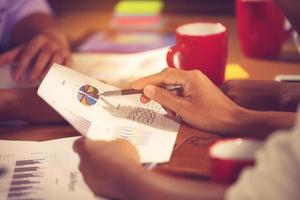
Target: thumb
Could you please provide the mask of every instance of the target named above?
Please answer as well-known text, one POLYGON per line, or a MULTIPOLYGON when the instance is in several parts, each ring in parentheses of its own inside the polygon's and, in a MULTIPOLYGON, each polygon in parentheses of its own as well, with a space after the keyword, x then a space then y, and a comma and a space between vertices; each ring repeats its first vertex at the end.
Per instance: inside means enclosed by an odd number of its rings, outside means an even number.
POLYGON ((189 102, 187 101, 182 97, 180 97, 169 91, 165 89, 156 86, 150 85, 148 85, 143 89, 144 95, 160 104, 165 107, 175 112, 180 115, 183 115, 183 113, 182 113, 186 108, 187 107, 189 102))
POLYGON ((80 137, 80 138, 76 140, 73 144, 73 150, 77 153, 81 152, 82 149, 84 145, 84 142, 85 138, 84 137, 80 137))

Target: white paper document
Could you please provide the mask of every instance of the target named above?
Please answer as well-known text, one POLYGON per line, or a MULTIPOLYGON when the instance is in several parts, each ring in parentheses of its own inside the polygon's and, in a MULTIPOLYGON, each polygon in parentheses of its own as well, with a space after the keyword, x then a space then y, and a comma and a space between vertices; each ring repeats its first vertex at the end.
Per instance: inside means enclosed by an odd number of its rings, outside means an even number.
POLYGON ((11 65, 6 65, 4 66, 0 66, 0 89, 4 89, 21 88, 26 88, 37 87, 38 85, 38 83, 36 82, 32 83, 32 82, 25 81, 28 75, 26 73, 22 81, 18 81, 13 80, 11 72, 11 65))
POLYGON ((82 176, 78 169, 79 162, 79 158, 77 154, 73 152, 72 146, 73 142, 79 137, 73 137, 71 138, 60 139, 44 142, 3 141, 0 141, 1 150, 0 155, 0 169, 5 172, 0 177, 0 199, 17 200, 29 199, 40 200, 48 200, 67 199, 78 200, 87 199, 91 200, 98 199, 102 199, 99 197, 95 197, 83 180, 82 176))
POLYGON ((129 87, 130 82, 139 78, 160 72, 167 67, 166 56, 169 48, 161 48, 159 49, 137 53, 118 54, 106 53, 73 53, 73 60, 74 62, 72 68, 76 71, 106 83, 119 87, 124 88, 129 87))
MULTIPOLYGON (((166 55, 169 48, 161 48, 159 49, 137 53, 118 54, 108 53, 72 53, 73 65, 68 67, 70 67, 76 71, 96 79, 115 86, 124 88, 129 87, 129 83, 134 80, 138 78, 162 71, 167 65, 166 60, 166 55)), ((35 87, 39 86, 39 82, 33 83, 26 81, 28 74, 23 77, 24 81, 18 82, 12 79, 11 72, 12 65, 8 65, 0 67, 0 89, 14 88, 35 87)))
POLYGON ((140 95, 133 95, 104 97, 100 95, 103 92, 117 89, 115 87, 105 84, 60 65, 54 64, 38 89, 38 95, 43 99, 58 112, 75 128, 81 133, 91 139, 98 140, 104 140, 125 139, 132 143, 138 150, 142 163, 149 162, 153 162, 160 163, 169 161, 177 135, 179 127, 178 123, 168 118, 166 113, 160 105, 152 101, 147 104, 140 103, 139 99, 140 95))

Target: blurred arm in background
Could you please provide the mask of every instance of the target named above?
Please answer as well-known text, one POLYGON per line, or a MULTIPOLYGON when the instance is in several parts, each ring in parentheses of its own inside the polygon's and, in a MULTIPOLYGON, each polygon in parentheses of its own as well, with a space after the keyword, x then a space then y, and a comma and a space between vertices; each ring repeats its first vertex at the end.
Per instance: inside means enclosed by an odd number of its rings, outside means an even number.
POLYGON ((12 0, 8 1, 1 1, 1 30, 1 40, 0 45, 3 52, 0 57, 0 67, 3 67, 8 64, 11 64, 13 68, 13 78, 18 81, 22 79, 27 72, 29 77, 25 77, 30 81, 37 81, 41 79, 53 62, 62 63, 67 63, 70 59, 69 45, 66 37, 62 32, 52 16, 52 12, 49 6, 45 0, 12 0))
MULTIPOLYGON (((69 44, 66 36, 60 29, 53 16, 50 8, 46 0, 0 0, 0 48, 2 53, 0 55, 0 68, 9 65, 11 66, 13 78, 17 81, 28 81, 39 82, 43 77, 54 62, 61 64, 66 64, 70 62, 70 55, 69 44)), ((25 120, 29 122, 38 123, 61 122, 62 118, 37 96, 35 87, 31 89, 4 89, 0 90, 0 120, 25 120)))
POLYGON ((231 80, 233 81, 228 81, 219 87, 229 98, 237 104, 248 109, 263 111, 273 111, 296 112, 297 108, 300 101, 300 83, 281 82, 270 80, 231 80))
POLYGON ((22 88, 20 89, 0 89, 0 121, 20 120, 25 121, 29 123, 36 124, 51 124, 64 122, 64 119, 54 110, 45 102, 41 98, 37 97, 36 88, 28 88, 24 89, 22 88))
MULTIPOLYGON (((235 81, 230 81, 225 83, 220 87, 223 92, 233 101, 241 106, 251 109, 269 111, 267 110, 281 111, 296 112, 298 105, 300 101, 300 83, 285 83, 273 81, 264 81, 242 80, 237 80, 235 81)), ((300 34, 300 17, 299 13, 300 7, 300 0, 275 0, 283 12, 290 22, 293 28, 300 34)))

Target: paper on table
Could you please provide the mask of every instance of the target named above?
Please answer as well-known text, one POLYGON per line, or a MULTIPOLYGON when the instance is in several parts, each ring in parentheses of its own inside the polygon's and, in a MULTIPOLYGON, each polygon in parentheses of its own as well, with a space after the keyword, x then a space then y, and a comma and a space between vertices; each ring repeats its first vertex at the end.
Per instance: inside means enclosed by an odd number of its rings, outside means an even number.
POLYGON ((6 65, 4 66, 0 66, 0 89, 4 89, 19 88, 26 88, 33 87, 38 85, 38 83, 32 83, 24 81, 18 82, 12 79, 11 72, 11 67, 10 65, 6 65))
POLYGON ((109 54, 87 53, 77 53, 73 54, 74 65, 71 67, 76 71, 104 82, 121 88, 128 88, 133 80, 149 75, 160 72, 167 67, 166 56, 168 48, 163 48, 155 50, 140 53, 124 54, 109 54))
POLYGON ((38 95, 56 110, 73 126, 81 133, 92 139, 101 140, 126 139, 136 146, 141 158, 141 162, 156 162, 160 163, 169 161, 179 128, 179 124, 165 116, 166 113, 160 105, 154 102, 146 104, 139 103, 139 95, 120 96, 110 97, 99 97, 100 92, 116 89, 115 87, 105 84, 60 65, 55 64, 50 70, 43 82, 38 90, 38 95))
MULTIPOLYGON (((73 55, 74 63, 73 69, 79 72, 115 86, 122 88, 128 88, 131 82, 136 79, 156 73, 161 72, 167 66, 166 59, 166 55, 169 48, 162 48, 160 49, 154 50, 141 53, 127 54, 81 54, 83 53, 73 55)), ((245 79, 249 79, 249 74, 243 67, 236 63, 228 63, 226 67, 225 76, 225 80, 245 79)))
POLYGON ((4 141, 0 141, 1 150, 0 155, 0 167, 5 169, 5 174, 0 177, 0 199, 43 199, 47 200, 62 199, 82 200, 83 199, 101 199, 103 198, 95 197, 84 182, 81 174, 78 169, 79 161, 77 154, 73 152, 72 148, 73 142, 79 137, 73 137, 43 142, 4 141))
MULTIPOLYGON (((101 53, 73 53, 72 58, 73 56, 74 63, 71 67, 75 70, 81 73, 94 78, 118 87, 123 88, 128 88, 130 83, 134 80, 138 78, 162 71, 167 65, 165 59, 166 54, 168 49, 167 48, 155 49, 157 50, 148 51, 140 53, 119 54, 101 53)), ((38 83, 21 82, 17 82, 12 79, 11 74, 11 67, 12 66, 8 65, 0 68, 0 89, 13 88, 35 87, 38 86, 38 83)))
POLYGON ((243 79, 247 79, 249 78, 249 74, 243 67, 236 63, 231 63, 227 64, 225 72, 225 79, 226 81, 229 80, 243 79))
MULTIPOLYGON (((124 54, 92 53, 74 53, 73 56, 74 63, 71 67, 76 71, 106 83, 122 88, 128 88, 133 80, 162 71, 167 66, 166 59, 168 48, 162 48, 154 50, 138 53, 124 54)), ((11 77, 10 72, 10 66, 0 67, 0 88, 14 88, 33 87, 39 85, 24 82, 20 83, 15 82, 11 77)), ((226 75, 225 73, 226 80, 237 79, 242 79, 249 78, 249 74, 239 65, 234 63, 229 63, 226 68, 226 75)))

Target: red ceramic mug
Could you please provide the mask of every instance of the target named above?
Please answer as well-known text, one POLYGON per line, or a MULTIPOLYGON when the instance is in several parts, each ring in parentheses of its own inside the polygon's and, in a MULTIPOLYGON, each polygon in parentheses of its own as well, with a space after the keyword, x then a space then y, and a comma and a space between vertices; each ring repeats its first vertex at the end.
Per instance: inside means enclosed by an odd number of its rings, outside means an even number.
POLYGON ((262 147, 263 143, 259 141, 251 139, 242 139, 238 138, 234 139, 221 140, 210 147, 210 156, 212 165, 211 168, 211 172, 212 180, 216 182, 227 183, 233 183, 238 178, 239 174, 244 167, 249 166, 253 166, 255 162, 254 161, 254 156, 257 150, 262 147))
POLYGON ((228 43, 228 37, 227 30, 225 26, 219 23, 197 22, 199 23, 193 23, 187 24, 180 26, 176 29, 176 44, 169 49, 167 56, 167 62, 169 67, 179 68, 186 70, 192 70, 196 69, 201 71, 217 85, 223 84, 224 80, 224 76, 226 63, 227 59, 228 43), (175 63, 175 58, 178 58, 178 67, 175 63))
POLYGON ((257 58, 267 58, 278 57, 281 51, 281 47, 283 43, 287 37, 289 31, 285 31, 284 26, 285 18, 283 14, 279 8, 273 0, 236 0, 236 5, 237 21, 238 31, 240 40, 240 44, 243 51, 246 56, 257 58))

